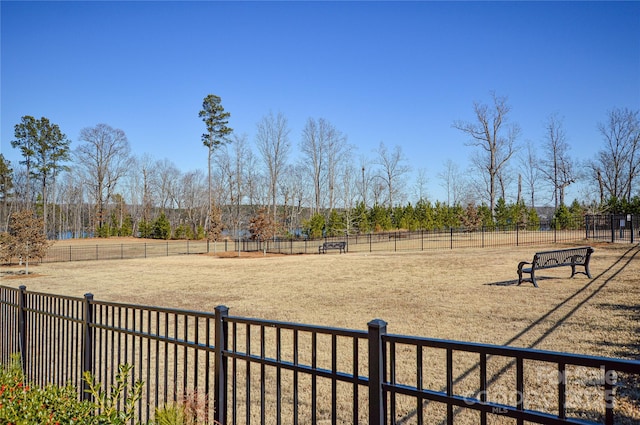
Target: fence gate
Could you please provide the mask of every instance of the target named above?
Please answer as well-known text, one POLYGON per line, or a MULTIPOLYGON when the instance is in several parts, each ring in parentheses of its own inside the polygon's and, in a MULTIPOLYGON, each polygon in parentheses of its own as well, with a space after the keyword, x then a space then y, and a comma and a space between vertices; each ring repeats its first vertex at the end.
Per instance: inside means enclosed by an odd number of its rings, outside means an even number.
POLYGON ((585 219, 586 239, 598 239, 610 242, 623 242, 634 243, 640 239, 640 215, 626 214, 612 214, 608 215, 586 215, 585 219))

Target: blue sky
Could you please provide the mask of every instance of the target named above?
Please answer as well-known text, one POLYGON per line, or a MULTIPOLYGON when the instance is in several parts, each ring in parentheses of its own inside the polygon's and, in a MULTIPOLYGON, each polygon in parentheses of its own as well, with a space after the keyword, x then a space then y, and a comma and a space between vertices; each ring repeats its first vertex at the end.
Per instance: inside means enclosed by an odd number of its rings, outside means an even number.
MULTIPOLYGON (((327 119, 343 132, 356 148, 356 157, 370 156, 381 141, 389 147, 400 145, 414 171, 426 169, 431 199, 446 199, 437 175, 449 158, 465 171, 472 148, 465 146, 466 136, 451 126, 454 120, 473 121, 473 101, 490 102, 490 90, 507 97, 512 108, 510 119, 522 128, 520 142, 543 143, 545 121, 551 112, 562 115, 571 155, 580 160, 592 159, 604 144, 596 126, 614 106, 640 110, 640 2, 145 2, 1 2, 1 153, 15 164, 21 159, 9 142, 14 139, 13 127, 23 115, 45 116, 60 127, 76 147, 80 129, 102 123, 124 130, 136 155, 147 153, 158 159, 169 158, 180 170, 206 169, 206 151, 200 139, 205 127, 198 115, 204 97, 211 92, 221 97, 224 108, 231 113, 230 126, 253 142, 258 121, 272 110, 288 117, 294 153, 307 117, 327 119)), ((579 195, 577 189, 567 192, 570 200, 579 195)))

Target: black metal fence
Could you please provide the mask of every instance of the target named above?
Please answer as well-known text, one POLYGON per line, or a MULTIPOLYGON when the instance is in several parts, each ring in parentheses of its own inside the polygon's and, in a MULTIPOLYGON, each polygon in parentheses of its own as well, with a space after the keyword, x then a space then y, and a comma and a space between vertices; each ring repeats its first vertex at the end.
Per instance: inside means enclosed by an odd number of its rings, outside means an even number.
POLYGON ((366 423, 370 424, 485 423, 505 419, 519 423, 559 424, 592 423, 612 424, 619 420, 627 420, 624 409, 616 408, 640 377, 640 362, 636 361, 519 348, 388 334, 384 320, 372 320, 365 331, 297 324, 230 316, 227 307, 220 306, 210 313, 96 301, 90 293, 79 299, 0 286, 0 363, 6 363, 12 353, 20 352, 28 379, 37 384, 70 382, 83 389, 82 373, 89 370, 105 388, 112 384, 118 365, 126 363, 134 366, 132 379, 145 381, 142 399, 137 403, 137 419, 144 422, 152 418, 156 406, 185 401, 197 405, 204 416, 224 424, 366 423))
POLYGON ((543 223, 535 231, 517 226, 495 227, 483 227, 472 230, 464 228, 451 228, 439 230, 397 231, 350 235, 346 232, 343 236, 318 239, 279 239, 263 241, 249 240, 225 240, 217 242, 179 240, 175 241, 130 243, 126 244, 103 244, 75 246, 61 246, 61 242, 49 248, 43 262, 53 262, 142 258, 176 255, 201 254, 215 252, 237 253, 262 251, 270 253, 289 254, 311 254, 318 253, 318 247, 327 241, 346 241, 348 252, 417 251, 437 249, 478 248, 508 246, 520 246, 559 243, 576 241, 591 237, 596 239, 600 234, 585 232, 585 224, 577 225, 570 229, 560 230, 543 223))
POLYGON ((623 242, 634 243, 640 239, 640 215, 624 214, 613 214, 609 215, 589 215, 585 217, 586 239, 598 239, 613 242, 623 242))
MULTIPOLYGON (((210 244, 213 245, 213 242, 201 241, 179 240, 175 241, 127 243, 127 244, 108 243, 91 245, 75 245, 61 246, 63 242, 61 241, 49 248, 46 255, 41 261, 46 263, 53 262, 80 261, 93 260, 104 260, 146 258, 178 255, 201 254, 209 252, 210 244)), ((227 246, 223 243, 217 243, 222 247, 227 246)))

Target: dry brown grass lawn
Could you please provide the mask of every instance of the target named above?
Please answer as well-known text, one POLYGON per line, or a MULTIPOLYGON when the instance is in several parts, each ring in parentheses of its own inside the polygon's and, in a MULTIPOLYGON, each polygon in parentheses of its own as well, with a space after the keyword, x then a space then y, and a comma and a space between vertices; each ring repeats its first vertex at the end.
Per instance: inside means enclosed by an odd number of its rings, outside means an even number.
MULTIPOLYGON (((640 258, 638 246, 599 244, 591 259, 592 280, 581 274, 569 280, 570 268, 549 269, 539 273, 539 289, 529 284, 515 286, 517 262, 531 259, 535 251, 559 246, 537 246, 392 253, 360 253, 316 255, 269 256, 229 253, 217 256, 205 255, 177 256, 143 259, 54 263, 29 266, 33 276, 15 279, 3 273, 2 285, 13 286, 26 285, 28 290, 75 296, 93 292, 95 299, 206 311, 224 303, 233 315, 366 330, 366 323, 375 317, 388 321, 388 332, 421 336, 510 345, 637 359, 639 350, 638 323, 640 312, 640 258)), ((15 271, 15 267, 0 267, 0 271, 15 271)))
MULTIPOLYGON (((219 304, 229 306, 231 315, 365 330, 370 319, 379 318, 388 322, 389 333, 507 345, 640 360, 640 246, 586 243, 596 248, 591 261, 592 280, 581 274, 569 280, 570 268, 549 269, 538 273, 539 289, 528 283, 516 287, 518 261, 531 260, 535 251, 559 248, 563 245, 391 253, 358 253, 317 255, 271 256, 236 254, 179 256, 143 259, 54 263, 30 266, 33 276, 22 277, 6 275, 15 268, 0 267, 3 277, 0 284, 15 287, 26 284, 28 290, 56 294, 79 296, 89 292, 97 299, 211 312, 219 304)), ((640 421, 640 407, 631 402, 629 417, 640 421)))

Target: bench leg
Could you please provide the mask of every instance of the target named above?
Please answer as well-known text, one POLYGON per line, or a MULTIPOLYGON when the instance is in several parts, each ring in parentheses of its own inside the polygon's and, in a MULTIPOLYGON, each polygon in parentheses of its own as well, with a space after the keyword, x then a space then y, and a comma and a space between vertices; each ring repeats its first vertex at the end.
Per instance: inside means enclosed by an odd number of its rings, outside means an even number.
POLYGON ((524 279, 522 275, 524 275, 523 274, 522 270, 518 270, 519 279, 518 280, 517 286, 521 285, 521 284, 527 280, 528 280, 537 288, 538 286, 535 277, 534 271, 532 270, 530 274, 530 278, 528 279, 524 279))

